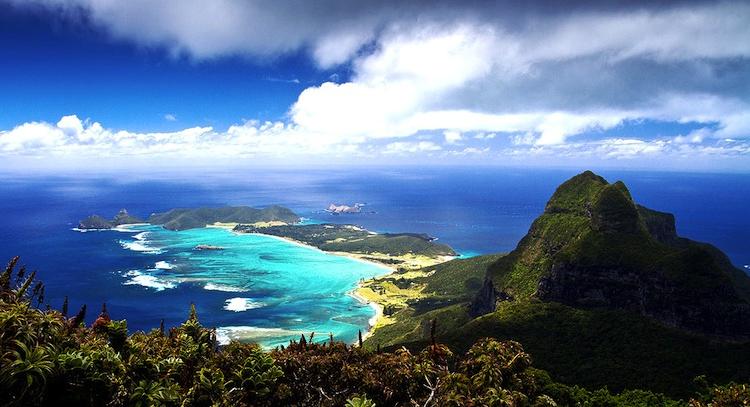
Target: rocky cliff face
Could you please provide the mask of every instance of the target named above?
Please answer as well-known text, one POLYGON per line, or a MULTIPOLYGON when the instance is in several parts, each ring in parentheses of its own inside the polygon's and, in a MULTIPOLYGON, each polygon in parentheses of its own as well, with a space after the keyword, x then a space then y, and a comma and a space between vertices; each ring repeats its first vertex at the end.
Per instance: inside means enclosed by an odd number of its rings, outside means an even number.
POLYGON ((666 325, 689 331, 730 338, 741 337, 746 338, 750 332, 750 307, 738 297, 730 284, 720 284, 710 288, 691 288, 667 278, 658 272, 646 273, 626 267, 589 265, 589 266, 567 263, 555 263, 547 276, 539 281, 537 297, 545 301, 553 301, 581 308, 603 308, 627 310, 652 318, 666 325))
POLYGON ((750 338, 750 278, 735 269, 718 249, 677 237, 674 215, 652 210, 635 204, 626 186, 620 182, 612 184, 590 172, 584 172, 561 185, 550 200, 544 212, 534 223, 514 251, 489 268, 487 280, 472 304, 471 311, 476 315, 493 311, 496 303, 513 297, 557 302, 581 308, 600 308, 628 310, 654 319, 666 325, 694 332, 729 338, 750 338))

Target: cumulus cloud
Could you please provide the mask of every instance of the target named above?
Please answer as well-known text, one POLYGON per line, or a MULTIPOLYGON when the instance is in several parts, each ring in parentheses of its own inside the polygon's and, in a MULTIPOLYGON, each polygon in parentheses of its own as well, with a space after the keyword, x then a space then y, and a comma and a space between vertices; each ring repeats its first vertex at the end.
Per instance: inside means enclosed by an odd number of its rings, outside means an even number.
POLYGON ((452 131, 444 131, 443 133, 446 143, 451 144, 455 144, 459 142, 463 139, 462 135, 460 132, 451 130, 452 131))
POLYGON ((395 142, 387 144, 384 151, 385 154, 399 154, 425 152, 429 152, 441 150, 442 148, 438 145, 433 142, 425 141, 420 141, 418 142, 395 142))
MULTIPOLYGON (((349 82, 324 84, 306 89, 290 110, 292 121, 302 127, 345 137, 374 138, 408 137, 426 130, 503 132, 532 134, 537 145, 562 144, 570 137, 587 131, 612 129, 629 120, 648 119, 684 122, 719 123, 719 137, 745 137, 750 135, 750 104, 748 94, 735 90, 749 88, 748 79, 737 79, 727 61, 742 61, 750 58, 750 26, 744 23, 750 16, 750 5, 741 3, 719 3, 711 5, 685 6, 651 10, 646 9, 610 12, 589 12, 536 19, 513 29, 481 20, 424 23, 416 26, 392 25, 380 35, 374 52, 357 56, 352 60, 353 74, 349 82), (662 80, 663 75, 692 75, 676 82, 662 80), (573 73, 558 74, 561 65, 573 73), (627 88, 641 90, 630 97, 627 88)), ((747 63, 739 63, 738 71, 747 70, 747 63)))

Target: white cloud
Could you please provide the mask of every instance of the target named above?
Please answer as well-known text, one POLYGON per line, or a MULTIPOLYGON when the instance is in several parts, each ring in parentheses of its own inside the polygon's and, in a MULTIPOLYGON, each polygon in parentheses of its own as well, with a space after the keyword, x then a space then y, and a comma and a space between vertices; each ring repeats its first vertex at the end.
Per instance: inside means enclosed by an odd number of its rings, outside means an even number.
POLYGON ((714 136, 714 131, 708 128, 701 128, 693 131, 686 135, 679 135, 674 137, 673 141, 678 144, 691 143, 702 143, 706 139, 710 137, 714 136))
POLYGON ((525 133, 513 135, 510 138, 512 145, 533 145, 536 140, 536 135, 532 132, 525 132, 525 133))
POLYGON ((459 142, 463 139, 461 132, 451 130, 449 131, 444 131, 443 133, 445 140, 446 144, 455 144, 459 142))
MULTIPOLYGON (((356 141, 310 134, 297 126, 281 122, 265 122, 251 121, 231 126, 223 132, 209 127, 193 127, 174 132, 144 133, 107 129, 98 123, 71 115, 63 117, 57 124, 38 122, 25 123, 9 131, 0 132, 0 153, 5 159, 42 158, 40 162, 48 164, 73 159, 73 166, 110 165, 115 162, 129 164, 135 159, 160 165, 179 163, 191 165, 202 162, 206 165, 227 165, 231 162, 248 163, 289 162, 299 163, 308 162, 329 163, 336 159, 345 162, 362 162, 362 159, 408 160, 414 162, 439 159, 441 163, 470 162, 475 159, 509 162, 515 159, 520 163, 576 163, 609 160, 625 162, 645 162, 649 165, 665 165, 672 160, 682 159, 689 163, 704 162, 708 156, 726 160, 721 162, 728 163, 743 156, 746 164, 750 163, 750 141, 731 141, 710 137, 710 130, 698 130, 684 141, 677 137, 646 140, 635 138, 618 137, 588 141, 574 141, 562 144, 542 145, 530 141, 499 149, 470 145, 441 145, 431 140, 405 141, 360 140, 356 141), (695 136, 706 137, 699 141, 695 136)), ((477 142, 465 139, 466 144, 477 142)))
POLYGON ((395 142, 387 144, 384 151, 384 154, 401 154, 412 153, 410 154, 425 152, 432 152, 441 150, 442 148, 438 145, 432 142, 426 141, 420 141, 418 142, 395 142))
POLYGON ((177 117, 173 114, 169 114, 169 113, 164 115, 164 119, 171 122, 177 121, 177 117))

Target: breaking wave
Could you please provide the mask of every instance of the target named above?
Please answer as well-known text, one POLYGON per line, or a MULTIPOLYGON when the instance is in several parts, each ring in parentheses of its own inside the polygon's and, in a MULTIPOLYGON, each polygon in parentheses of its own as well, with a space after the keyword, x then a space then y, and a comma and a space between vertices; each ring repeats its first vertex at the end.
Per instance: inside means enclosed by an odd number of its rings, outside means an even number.
POLYGON ((176 283, 160 279, 156 276, 150 274, 146 274, 137 270, 132 270, 123 274, 127 277, 131 277, 122 285, 138 285, 149 288, 153 288, 157 291, 162 291, 166 289, 171 289, 176 287, 176 283))

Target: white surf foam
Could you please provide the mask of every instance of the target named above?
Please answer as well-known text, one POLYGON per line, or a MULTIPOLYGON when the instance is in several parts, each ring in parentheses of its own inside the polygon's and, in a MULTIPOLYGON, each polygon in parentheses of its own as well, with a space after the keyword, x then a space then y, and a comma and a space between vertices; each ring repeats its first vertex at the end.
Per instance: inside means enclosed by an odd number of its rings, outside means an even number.
POLYGON ((207 290, 219 291, 230 292, 247 292, 248 290, 244 288, 212 283, 209 282, 205 284, 203 288, 207 290))
POLYGON ((157 291, 161 291, 174 288, 176 284, 172 282, 162 280, 153 275, 143 273, 137 270, 131 270, 124 274, 125 276, 132 277, 123 284, 126 285, 140 285, 144 287, 155 289, 157 291))
POLYGON ((128 241, 120 240, 119 242, 122 247, 129 250, 150 254, 160 254, 164 252, 160 249, 149 246, 142 241, 128 241))
POLYGON ((300 334, 300 332, 288 330, 280 328, 264 328, 248 326, 228 326, 224 327, 218 327, 216 330, 216 334, 217 342, 222 345, 229 344, 230 340, 235 340, 256 341, 262 339, 272 338, 282 336, 295 336, 300 334))
POLYGON ((133 224, 124 224, 116 226, 111 229, 106 229, 108 230, 112 230, 120 232, 135 232, 136 230, 131 229, 131 227, 149 225, 146 223, 137 223, 133 224))
POLYGON ((174 269, 175 266, 171 264, 166 261, 157 261, 154 266, 155 269, 166 270, 170 270, 174 269))
POLYGON ((83 229, 79 228, 75 227, 77 228, 71 228, 72 231, 75 231, 83 233, 95 231, 108 231, 112 229, 83 229))
POLYGON ((252 309, 263 307, 265 304, 253 300, 249 298, 236 297, 225 300, 225 304, 224 309, 230 311, 239 312, 246 311, 252 309))

